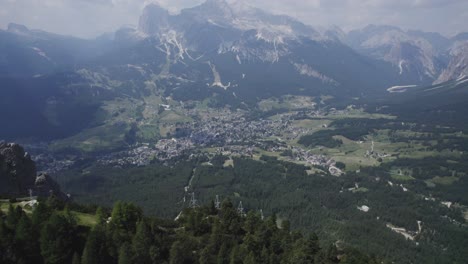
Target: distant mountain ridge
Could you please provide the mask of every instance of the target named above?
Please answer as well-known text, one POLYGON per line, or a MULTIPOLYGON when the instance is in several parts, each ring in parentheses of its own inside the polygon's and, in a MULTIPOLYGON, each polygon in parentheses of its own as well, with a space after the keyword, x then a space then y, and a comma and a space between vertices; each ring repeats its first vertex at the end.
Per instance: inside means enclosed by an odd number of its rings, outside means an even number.
POLYGON ((336 100, 347 101, 385 96, 389 87, 407 85, 428 85, 460 78, 467 74, 466 45, 464 34, 449 40, 439 34, 416 31, 405 31, 391 26, 370 26, 358 31, 346 33, 337 27, 325 28, 314 28, 287 16, 269 14, 262 10, 237 4, 229 4, 223 0, 209 0, 198 6, 182 10, 179 14, 173 15, 159 5, 150 4, 143 10, 137 29, 123 28, 114 33, 92 40, 86 40, 29 29, 21 25, 11 24, 7 30, 0 30, 0 84, 3 88, 0 100, 0 111, 10 113, 12 121, 0 131, 0 138, 12 139, 27 137, 37 137, 47 139, 65 138, 98 126, 111 125, 126 133, 139 118, 133 116, 127 123, 109 121, 112 117, 103 106, 124 98, 144 104, 147 97, 153 95, 180 102, 209 100, 210 106, 254 109, 259 101, 273 97, 279 98, 284 95, 333 96, 336 100))
POLYGON ((345 42, 361 53, 371 57, 391 63, 396 71, 410 84, 426 85, 434 83, 439 83, 463 77, 462 75, 467 69, 467 65, 464 60, 467 52, 463 52, 463 48, 466 44, 461 41, 465 35, 461 34, 452 38, 447 38, 438 33, 418 31, 414 30, 404 31, 399 28, 391 26, 384 26, 370 25, 360 30, 354 30, 348 33, 345 39, 345 42))

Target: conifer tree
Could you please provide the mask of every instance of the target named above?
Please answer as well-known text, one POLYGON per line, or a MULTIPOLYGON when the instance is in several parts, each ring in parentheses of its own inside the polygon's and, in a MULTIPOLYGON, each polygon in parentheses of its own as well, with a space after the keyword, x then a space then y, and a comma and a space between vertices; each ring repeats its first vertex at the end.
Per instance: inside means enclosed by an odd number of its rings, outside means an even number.
POLYGON ((96 225, 90 232, 86 241, 83 255, 81 261, 82 264, 94 264, 105 263, 109 261, 110 257, 107 251, 106 239, 106 235, 104 229, 104 227, 100 225, 96 225))
POLYGON ((14 230, 19 220, 19 218, 16 210, 10 202, 8 209, 7 217, 6 220, 6 224, 9 229, 14 230))
POLYGON ((81 264, 81 259, 78 253, 76 252, 75 252, 72 259, 72 264, 81 264))
POLYGON ((217 264, 229 264, 229 251, 227 243, 226 242, 222 244, 218 253, 217 260, 217 264))
POLYGON ((132 245, 134 253, 134 262, 139 263, 149 263, 151 259, 150 258, 150 247, 152 243, 151 233, 149 228, 145 221, 140 221, 137 226, 136 233, 133 239, 132 245))
POLYGON ((131 247, 129 243, 125 243, 120 247, 118 257, 118 264, 130 264, 134 263, 132 260, 133 256, 131 247))
POLYGON ((0 263, 8 263, 11 259, 13 256, 13 249, 12 244, 13 246, 13 241, 11 233, 12 233, 7 227, 5 223, 1 217, 0 220, 0 248, 3 250, 0 250, 0 263))
POLYGON ((40 240, 41 255, 42 255, 45 263, 50 264, 58 264, 71 262, 74 251, 73 246, 75 238, 76 222, 71 222, 73 219, 62 215, 58 213, 54 213, 44 225, 41 231, 40 240))
POLYGON ((97 223, 98 225, 102 225, 106 223, 106 218, 104 213, 102 207, 98 207, 95 214, 96 215, 97 223))
POLYGON ((170 264, 189 263, 195 263, 198 258, 194 255, 193 251, 194 245, 195 247, 194 242, 190 237, 181 237, 181 238, 174 242, 171 247, 170 252, 170 264))
POLYGON ((239 264, 243 263, 243 257, 241 256, 240 249, 238 245, 235 245, 232 250, 230 256, 230 264, 239 264))
POLYGON ((51 215, 52 211, 47 205, 44 201, 40 201, 39 202, 35 207, 31 218, 34 229, 39 230, 40 230, 42 223, 45 223, 51 215))
POLYGON ((243 228, 244 228, 245 231, 252 234, 256 231, 258 226, 261 221, 260 217, 253 211, 249 211, 245 219, 243 228))
POLYGON ((206 246, 208 247, 203 248, 203 249, 200 254, 199 263, 202 264, 208 264, 215 263, 215 261, 212 254, 212 250, 210 245, 206 246))
POLYGON ((244 264, 257 264, 256 257, 255 259, 255 254, 252 252, 250 252, 245 259, 244 264))
POLYGON ((111 239, 109 250, 109 254, 116 259, 118 256, 120 247, 125 243, 131 243, 133 235, 135 232, 136 227, 136 223, 142 219, 142 210, 134 205, 130 203, 126 203, 118 201, 114 206, 111 216, 111 220, 108 225, 108 234, 111 239))
POLYGON ((18 263, 35 263, 40 262, 39 247, 37 237, 34 236, 34 231, 32 227, 32 224, 29 218, 26 214, 23 214, 19 221, 15 231, 15 235, 14 242, 18 263))

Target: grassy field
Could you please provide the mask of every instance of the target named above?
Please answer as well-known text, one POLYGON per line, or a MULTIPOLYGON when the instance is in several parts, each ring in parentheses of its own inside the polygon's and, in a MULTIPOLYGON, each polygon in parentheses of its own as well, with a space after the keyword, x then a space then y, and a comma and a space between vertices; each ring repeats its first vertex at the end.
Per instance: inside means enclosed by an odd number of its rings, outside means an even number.
POLYGON ((459 178, 454 176, 442 177, 439 176, 432 178, 430 181, 435 184, 440 185, 445 185, 445 186, 454 184, 456 182, 460 179, 459 178))
POLYGON ((9 205, 8 203, 0 202, 0 210, 4 212, 5 214, 8 210, 9 205))
POLYGON ((232 158, 231 158, 229 159, 228 159, 224 162, 223 167, 227 167, 231 166, 234 167, 234 162, 232 158))
POLYGON ((140 126, 138 131, 137 133, 137 137, 139 141, 147 142, 151 142, 156 141, 162 136, 160 133, 160 128, 158 124, 145 124, 140 126))
POLYGON ((327 118, 334 119, 358 118, 365 119, 395 119, 396 117, 390 115, 382 114, 373 114, 365 112, 363 109, 349 109, 345 114, 341 114, 341 113, 327 115, 327 118))
POLYGON ((381 164, 375 159, 370 157, 366 157, 366 151, 371 149, 371 141, 359 142, 353 141, 341 136, 335 136, 336 139, 340 139, 343 143, 340 147, 336 148, 330 148, 318 147, 311 149, 311 153, 318 155, 325 155, 332 158, 336 161, 341 162, 346 164, 346 171, 354 171, 358 169, 363 166, 375 166, 381 164))
POLYGON ((268 111, 276 109, 287 109, 291 110, 304 108, 313 109, 316 104, 313 97, 303 96, 284 96, 280 99, 274 98, 262 100, 258 104, 259 109, 263 111, 268 111))
POLYGON ((83 226, 87 226, 91 227, 97 224, 97 219, 95 215, 88 214, 77 212, 72 212, 76 217, 78 221, 78 224, 83 226))
POLYGON ((332 123, 332 119, 304 119, 302 120, 294 120, 292 123, 293 127, 301 128, 310 129, 312 133, 313 132, 314 132, 325 129, 327 127, 332 123))
POLYGON ((181 114, 176 111, 172 110, 166 110, 161 114, 160 121, 164 123, 179 123, 190 122, 192 119, 181 114))
POLYGON ((399 181, 410 181, 415 180, 415 178, 409 175, 401 175, 397 173, 392 173, 391 175, 392 179, 399 181))
MULTIPOLYGON (((72 211, 71 212, 76 218, 79 225, 91 227, 97 224, 97 219, 95 215, 78 212, 72 211)), ((9 203, 10 202, 0 202, 0 210, 4 213, 8 213, 9 203)), ((32 208, 26 207, 22 207, 26 214, 31 215, 32 213, 32 208)), ((21 204, 20 202, 16 202, 18 203, 13 203, 13 207, 15 208, 21 204)))
POLYGON ((130 130, 130 126, 124 123, 117 125, 105 125, 85 130, 77 135, 61 140, 53 142, 48 148, 52 151, 59 151, 71 148, 78 150, 84 153, 106 150, 114 150, 126 145, 125 140, 125 134, 130 130))

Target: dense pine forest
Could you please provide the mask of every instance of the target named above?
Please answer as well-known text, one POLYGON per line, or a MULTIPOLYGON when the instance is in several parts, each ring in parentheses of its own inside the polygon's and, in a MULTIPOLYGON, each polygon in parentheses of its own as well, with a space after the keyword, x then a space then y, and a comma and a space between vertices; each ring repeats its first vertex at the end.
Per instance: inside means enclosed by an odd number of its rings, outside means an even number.
POLYGON ((0 213, 0 263, 61 263, 86 264, 99 263, 232 263, 381 263, 374 258, 369 257, 354 249, 342 248, 334 244, 323 245, 313 231, 306 235, 291 229, 288 221, 280 221, 273 215, 265 219, 258 213, 250 211, 246 214, 239 212, 228 199, 217 208, 213 202, 208 206, 186 209, 180 215, 177 220, 166 220, 144 216, 141 208, 129 203, 117 202, 112 210, 97 208, 90 221, 84 222, 79 219, 78 215, 94 209, 91 205, 85 207, 74 204, 65 204, 54 198, 40 201, 34 208, 23 208, 10 203, 6 213, 0 213))

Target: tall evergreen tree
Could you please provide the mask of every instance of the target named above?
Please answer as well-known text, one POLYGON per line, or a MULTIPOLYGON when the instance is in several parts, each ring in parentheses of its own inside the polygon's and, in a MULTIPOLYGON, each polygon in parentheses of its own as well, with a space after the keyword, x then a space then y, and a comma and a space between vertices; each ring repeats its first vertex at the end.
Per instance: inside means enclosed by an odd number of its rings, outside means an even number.
POLYGON ((173 264, 183 264, 187 263, 187 264, 196 262, 197 258, 193 252, 194 250, 194 241, 189 237, 182 237, 173 243, 170 250, 170 263, 173 264))
POLYGON ((81 260, 80 255, 76 252, 75 252, 72 259, 72 264, 81 264, 81 260))
POLYGON ((239 264, 243 263, 243 257, 241 256, 240 249, 238 245, 235 245, 232 250, 230 256, 230 264, 239 264))
POLYGON ((219 252, 218 253, 217 260, 217 264, 229 264, 229 248, 227 243, 225 241, 220 248, 219 252))
POLYGON ((82 264, 93 264, 106 263, 110 261, 110 257, 107 251, 106 238, 106 234, 103 226, 97 224, 90 232, 86 241, 83 255, 81 261, 82 264))
POLYGON ((0 220, 0 249, 1 247, 0 254, 0 263, 14 263, 15 253, 14 255, 13 244, 13 232, 6 225, 6 224, 1 217, 0 220))
POLYGON ((199 263, 202 264, 208 264, 215 263, 215 259, 214 259, 211 246, 207 245, 209 246, 207 246, 201 250, 199 259, 199 263))
POLYGON ((150 255, 150 247, 152 243, 152 238, 150 230, 146 222, 144 221, 140 221, 137 226, 136 233, 133 239, 132 245, 134 252, 134 263, 150 263, 151 260, 150 255))
POLYGON ((118 257, 118 264, 129 264, 136 263, 132 261, 133 258, 132 249, 129 243, 125 243, 120 247, 118 257))
POLYGON ((72 218, 64 216, 58 213, 54 213, 44 225, 41 231, 40 240, 40 244, 41 254, 46 264, 58 264, 71 262, 74 251, 73 247, 76 234, 76 222, 72 218))
POLYGON ((131 243, 133 235, 135 232, 137 222, 142 219, 142 209, 130 203, 126 203, 118 201, 114 206, 111 216, 111 220, 108 225, 108 235, 111 239, 109 250, 110 255, 115 258, 119 257, 118 256, 120 247, 125 243, 131 243))
POLYGON ((97 223, 98 225, 102 225, 106 223, 106 217, 102 208, 103 207, 98 207, 95 214, 96 215, 97 223))
POLYGON ((23 213, 23 215, 20 219, 15 231, 15 235, 14 242, 15 250, 17 257, 18 263, 38 263, 42 260, 39 254, 39 249, 38 238, 33 234, 35 233, 33 229, 31 221, 27 215, 23 213))
POLYGON ((252 252, 250 252, 247 256, 244 261, 244 264, 257 264, 257 259, 256 261, 255 254, 252 252))
POLYGON ((52 213, 51 207, 50 209, 45 202, 41 201, 39 201, 37 205, 35 207, 31 218, 33 227, 37 230, 40 230, 42 223, 45 223, 51 215, 52 213))
POLYGON ((244 228, 245 231, 252 234, 257 230, 259 223, 261 223, 261 220, 259 216, 253 211, 249 211, 245 219, 243 228, 244 228))
POLYGON ((19 220, 21 215, 18 215, 18 212, 12 204, 10 202, 8 209, 8 211, 6 220, 6 224, 9 229, 14 230, 19 220))

